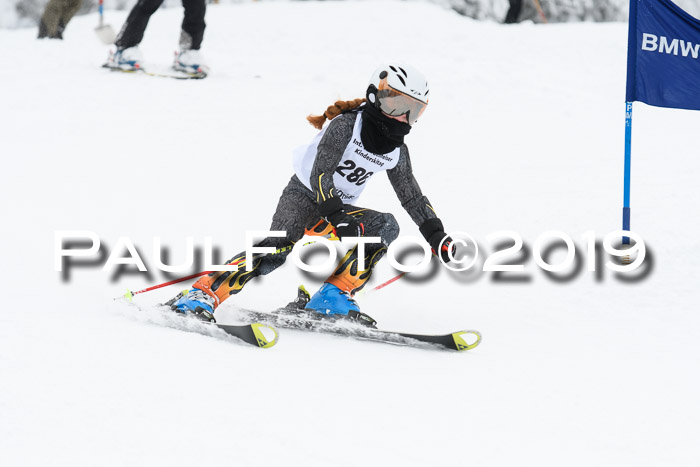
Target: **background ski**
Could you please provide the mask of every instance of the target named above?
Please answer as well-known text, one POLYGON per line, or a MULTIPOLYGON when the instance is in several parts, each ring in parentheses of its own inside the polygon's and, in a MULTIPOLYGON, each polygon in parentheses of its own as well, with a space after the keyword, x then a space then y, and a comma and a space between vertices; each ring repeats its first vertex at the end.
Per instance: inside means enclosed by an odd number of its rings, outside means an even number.
POLYGON ((478 331, 471 330, 461 331, 439 335, 415 334, 389 331, 368 327, 345 321, 331 321, 311 319, 289 313, 284 307, 271 313, 242 309, 235 310, 235 318, 244 321, 257 321, 269 324, 276 327, 331 334, 376 342, 422 348, 429 348, 443 350, 466 351, 474 348, 480 344, 482 336, 478 331))
POLYGON ((149 76, 158 77, 169 78, 181 80, 198 79, 203 79, 208 75, 204 73, 198 74, 192 74, 172 69, 167 69, 159 70, 152 68, 148 70, 144 69, 136 69, 138 70, 129 69, 125 70, 117 67, 112 67, 106 63, 101 66, 113 72, 119 72, 131 74, 141 74, 149 76))

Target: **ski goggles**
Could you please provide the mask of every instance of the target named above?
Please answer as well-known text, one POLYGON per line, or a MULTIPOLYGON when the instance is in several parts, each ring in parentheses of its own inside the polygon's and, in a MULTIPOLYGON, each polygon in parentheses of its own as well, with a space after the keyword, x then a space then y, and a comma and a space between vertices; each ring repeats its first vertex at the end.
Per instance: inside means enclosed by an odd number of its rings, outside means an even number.
POLYGON ((427 106, 427 103, 410 96, 391 87, 388 83, 386 77, 380 80, 377 94, 377 98, 381 111, 390 116, 400 116, 406 114, 409 125, 413 125, 421 115, 427 106))

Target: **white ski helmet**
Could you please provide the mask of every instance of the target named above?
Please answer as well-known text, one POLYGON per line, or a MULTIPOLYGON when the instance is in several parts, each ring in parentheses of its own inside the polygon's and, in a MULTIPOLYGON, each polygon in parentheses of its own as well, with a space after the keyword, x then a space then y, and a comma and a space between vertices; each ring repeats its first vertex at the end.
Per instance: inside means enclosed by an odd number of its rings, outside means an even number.
POLYGON ((367 94, 368 103, 378 108, 387 115, 396 116, 407 114, 408 124, 413 125, 423 112, 427 106, 429 98, 429 89, 427 81, 422 73, 410 65, 393 62, 381 66, 375 70, 368 85, 367 94))

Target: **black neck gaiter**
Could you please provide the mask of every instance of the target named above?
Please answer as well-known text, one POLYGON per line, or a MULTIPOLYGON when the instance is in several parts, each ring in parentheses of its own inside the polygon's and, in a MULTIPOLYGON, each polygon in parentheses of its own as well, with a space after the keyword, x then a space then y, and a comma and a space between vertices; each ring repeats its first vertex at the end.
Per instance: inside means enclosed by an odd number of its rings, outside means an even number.
POLYGON ((395 120, 384 115, 380 110, 369 104, 361 106, 363 121, 362 119, 361 137, 364 147, 369 151, 376 154, 386 154, 401 146, 404 142, 404 136, 410 132, 411 128, 409 124, 395 120))

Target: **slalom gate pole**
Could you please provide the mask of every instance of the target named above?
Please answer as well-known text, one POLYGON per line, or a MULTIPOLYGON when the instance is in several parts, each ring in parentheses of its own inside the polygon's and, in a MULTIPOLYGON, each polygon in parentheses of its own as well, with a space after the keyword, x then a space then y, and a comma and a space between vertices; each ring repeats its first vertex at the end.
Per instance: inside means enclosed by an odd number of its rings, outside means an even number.
MULTIPOLYGON (((626 102, 625 123, 625 149, 624 172, 624 188, 623 213, 622 230, 626 231, 630 231, 631 212, 630 203, 631 164, 631 148, 632 114, 633 102, 626 102)), ((624 244, 629 245, 630 241, 629 237, 623 235, 622 242, 624 244)))
POLYGON ((99 13, 99 21, 98 28, 100 28, 104 26, 104 15, 103 4, 103 0, 99 0, 99 5, 98 9, 99 13))

